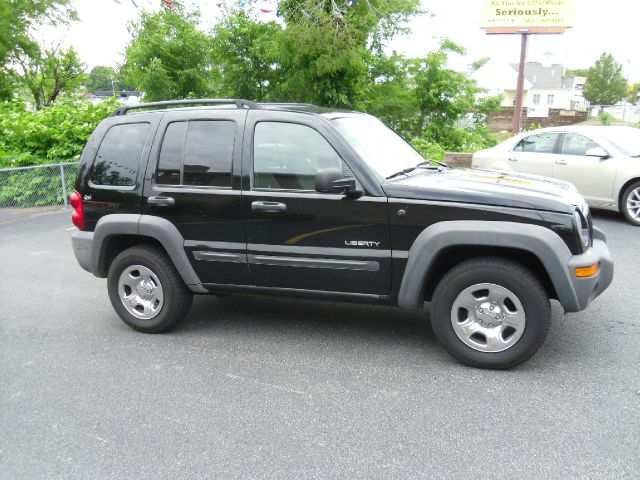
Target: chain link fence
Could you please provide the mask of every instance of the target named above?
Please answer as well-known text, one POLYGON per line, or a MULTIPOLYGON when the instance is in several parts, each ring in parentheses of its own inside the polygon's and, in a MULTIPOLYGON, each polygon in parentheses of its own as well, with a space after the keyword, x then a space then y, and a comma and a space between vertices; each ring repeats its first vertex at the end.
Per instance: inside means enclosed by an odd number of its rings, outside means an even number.
POLYGON ((52 206, 67 206, 69 195, 73 190, 80 162, 75 162, 0 169, 0 209, 13 208, 22 208, 52 206))

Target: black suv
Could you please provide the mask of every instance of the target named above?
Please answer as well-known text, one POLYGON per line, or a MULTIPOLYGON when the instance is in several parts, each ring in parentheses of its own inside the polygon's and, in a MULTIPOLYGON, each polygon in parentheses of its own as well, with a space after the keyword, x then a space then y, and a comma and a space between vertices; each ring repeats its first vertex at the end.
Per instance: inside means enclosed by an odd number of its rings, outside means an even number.
POLYGON ((71 240, 80 267, 107 281, 109 295, 116 312, 133 329, 154 334, 171 328, 187 314, 194 294, 264 294, 390 305, 422 310, 429 301, 433 331, 448 351, 462 361, 478 367, 508 368, 530 358, 545 340, 551 316, 549 299, 557 299, 568 313, 582 310, 612 282, 613 266, 603 232, 593 227, 587 205, 572 185, 545 178, 488 171, 453 169, 427 162, 409 144, 378 120, 366 114, 324 109, 304 104, 258 104, 243 100, 191 100, 148 103, 120 109, 98 126, 85 148, 72 202, 74 223, 78 228, 71 240))

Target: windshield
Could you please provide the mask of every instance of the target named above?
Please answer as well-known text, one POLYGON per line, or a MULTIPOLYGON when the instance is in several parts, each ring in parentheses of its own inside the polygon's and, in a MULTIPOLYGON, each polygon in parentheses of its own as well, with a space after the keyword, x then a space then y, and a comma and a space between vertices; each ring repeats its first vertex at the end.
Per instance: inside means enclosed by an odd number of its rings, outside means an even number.
POLYGON ((629 127, 615 127, 613 128, 605 128, 601 133, 602 137, 627 156, 640 156, 640 129, 629 127))
POLYGON ((332 121, 334 125, 367 164, 381 176, 385 178, 397 172, 417 165, 426 160, 401 137, 383 123, 374 117, 362 115, 363 116, 338 118, 332 121))

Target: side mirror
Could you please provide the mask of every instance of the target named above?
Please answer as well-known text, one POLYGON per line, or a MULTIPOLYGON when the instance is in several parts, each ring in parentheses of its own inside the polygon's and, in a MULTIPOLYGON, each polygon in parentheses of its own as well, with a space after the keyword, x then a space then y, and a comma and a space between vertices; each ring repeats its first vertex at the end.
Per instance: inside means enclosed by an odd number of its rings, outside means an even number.
POLYGON ((329 168, 327 169, 321 169, 316 172, 315 179, 315 190, 322 193, 340 193, 345 195, 350 198, 356 198, 362 194, 358 189, 355 178, 344 177, 344 175, 342 171, 336 168, 329 168))
POLYGON ((588 156, 598 157, 602 159, 605 159, 610 157, 608 153, 601 147, 594 147, 587 150, 586 149, 585 155, 588 156))

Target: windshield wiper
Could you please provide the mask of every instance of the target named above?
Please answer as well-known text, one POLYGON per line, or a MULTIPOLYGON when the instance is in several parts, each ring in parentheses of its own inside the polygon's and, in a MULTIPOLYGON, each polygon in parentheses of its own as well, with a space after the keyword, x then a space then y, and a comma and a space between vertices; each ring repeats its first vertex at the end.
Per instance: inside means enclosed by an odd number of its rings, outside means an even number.
POLYGON ((430 169, 440 171, 442 171, 442 167, 434 165, 429 161, 423 161, 412 167, 409 167, 397 172, 390 175, 385 178, 388 180, 394 178, 401 175, 405 175, 415 170, 420 169, 430 169))

